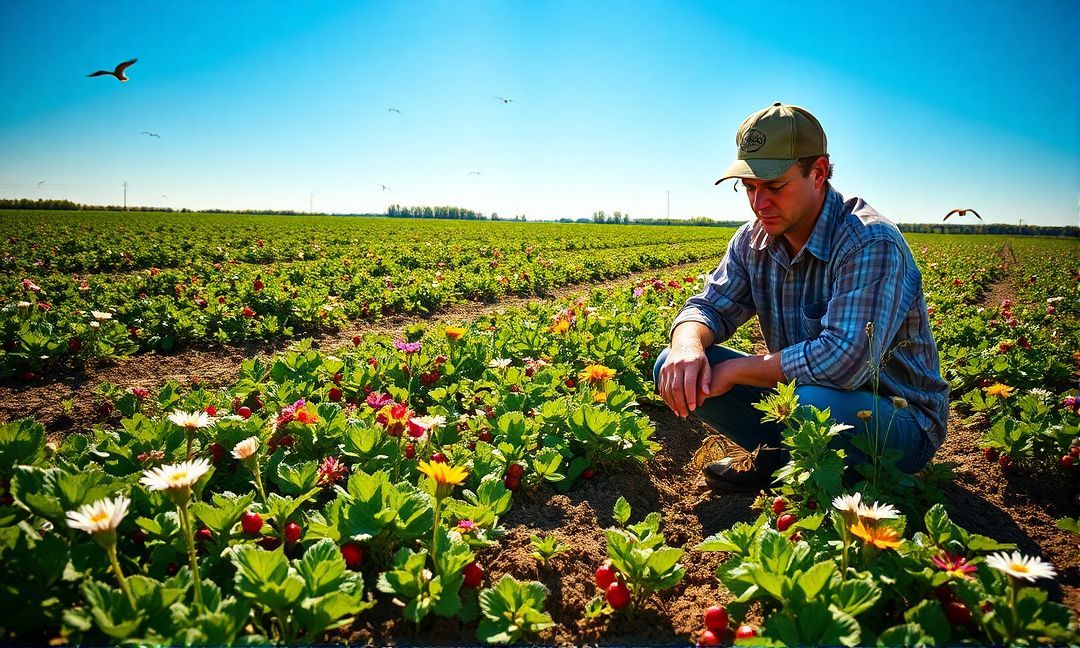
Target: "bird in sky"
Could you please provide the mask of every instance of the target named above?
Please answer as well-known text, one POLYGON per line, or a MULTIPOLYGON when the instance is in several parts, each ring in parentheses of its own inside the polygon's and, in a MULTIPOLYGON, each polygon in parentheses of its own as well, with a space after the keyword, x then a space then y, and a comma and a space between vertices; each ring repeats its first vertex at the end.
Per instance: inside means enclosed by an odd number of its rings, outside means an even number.
POLYGON ((162 194, 161 197, 163 199, 168 199, 168 196, 164 194, 162 194))
POLYGON ((115 76, 119 81, 124 82, 128 81, 128 77, 123 73, 127 68, 137 62, 138 58, 134 58, 127 61, 123 62, 116 66, 115 70, 111 71, 103 70, 99 70, 87 75, 89 77, 94 77, 108 75, 115 76))
POLYGON ((515 101, 513 99, 509 98, 505 98, 500 96, 496 96, 495 98, 501 101, 505 104, 515 101))
POLYGON ((391 189, 387 186, 385 184, 381 184, 379 185, 383 191, 391 191, 391 189))
POLYGON ((395 112, 399 114, 400 115, 402 114, 400 110, 396 108, 388 108, 388 112, 395 112))
POLYGON ((37 184, 37 188, 41 188, 42 185, 45 184, 45 181, 39 181, 37 184))
POLYGON ((965 216, 969 212, 974 215, 981 221, 983 220, 979 214, 973 209, 954 209, 944 216, 943 222, 951 216, 955 215, 959 217, 965 216))
POLYGON ((143 131, 139 133, 142 134, 146 134, 146 135, 160 139, 160 135, 159 134, 147 131, 143 131))
POLYGON ((479 176, 484 175, 479 171, 471 171, 466 175, 475 175, 479 176))

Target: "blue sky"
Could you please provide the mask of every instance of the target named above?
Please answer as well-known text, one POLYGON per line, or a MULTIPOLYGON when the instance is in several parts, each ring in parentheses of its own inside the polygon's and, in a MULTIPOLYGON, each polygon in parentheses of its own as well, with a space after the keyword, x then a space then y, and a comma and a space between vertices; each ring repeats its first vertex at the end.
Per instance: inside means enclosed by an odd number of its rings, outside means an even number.
POLYGON ((712 183, 735 157, 734 133, 745 116, 775 101, 802 105, 819 117, 828 134, 838 191, 863 198, 895 222, 937 221, 953 207, 974 207, 990 222, 1076 225, 1080 184, 1080 46, 1070 30, 1080 23, 1080 4, 1072 0, 1024 2, 708 2, 571 0, 319 2, 71 2, 0 0, 0 197, 65 198, 81 202, 120 204, 126 180, 129 203, 175 207, 380 212, 389 204, 452 205, 530 219, 589 216, 595 210, 628 212, 633 217, 664 217, 683 218, 743 219, 752 216, 743 194, 712 183), (136 56, 127 82, 85 76, 136 56))

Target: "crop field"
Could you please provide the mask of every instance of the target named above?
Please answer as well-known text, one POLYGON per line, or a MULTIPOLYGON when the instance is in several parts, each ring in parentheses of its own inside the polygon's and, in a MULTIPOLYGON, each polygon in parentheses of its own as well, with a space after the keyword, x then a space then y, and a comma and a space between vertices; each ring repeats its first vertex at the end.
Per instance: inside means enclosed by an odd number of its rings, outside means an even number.
MULTIPOLYGON (((843 645, 1077 643, 1080 603, 1080 401, 1080 257, 1076 239, 907 235, 921 271, 944 376, 952 387, 949 435, 928 468, 913 477, 897 471, 888 456, 848 474, 828 441, 838 433, 826 413, 800 406, 782 385, 761 411, 785 423, 792 462, 778 489, 749 495, 714 495, 700 477, 700 463, 735 450, 696 420, 680 420, 654 393, 652 370, 674 316, 723 255, 733 229, 321 217, 1 211, 0 354, 0 642, 208 644, 361 642, 379 644, 632 644, 843 645)), ((726 344, 748 352, 765 348, 753 320, 726 344)), ((864 436, 870 444, 889 422, 868 421, 864 436)))

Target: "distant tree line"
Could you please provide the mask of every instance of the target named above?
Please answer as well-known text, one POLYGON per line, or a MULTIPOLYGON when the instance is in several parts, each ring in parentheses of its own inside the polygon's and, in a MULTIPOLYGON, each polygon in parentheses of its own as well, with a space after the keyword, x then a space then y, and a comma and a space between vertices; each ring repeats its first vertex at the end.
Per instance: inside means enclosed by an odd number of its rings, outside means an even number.
POLYGON ((897 225, 902 232, 921 233, 948 234, 973 234, 1059 237, 1076 238, 1080 237, 1080 227, 1074 226, 1042 226, 999 224, 966 225, 942 223, 905 223, 897 225))
MULTIPOLYGON (((483 213, 459 207, 441 206, 406 207, 395 204, 388 206, 386 216, 393 218, 415 218, 438 219, 469 220, 488 220, 483 213)), ((492 212, 490 220, 499 220, 497 213, 492 212)))

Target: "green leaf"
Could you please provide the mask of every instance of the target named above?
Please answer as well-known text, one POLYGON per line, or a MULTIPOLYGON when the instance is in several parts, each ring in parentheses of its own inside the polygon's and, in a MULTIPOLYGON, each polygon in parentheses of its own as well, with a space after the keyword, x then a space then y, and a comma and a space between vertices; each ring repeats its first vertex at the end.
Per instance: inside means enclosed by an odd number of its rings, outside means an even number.
POLYGON ((319 463, 314 460, 295 464, 280 463, 274 476, 274 481, 281 489, 284 494, 296 496, 315 488, 318 482, 319 463))
POLYGON ((44 466, 46 457, 45 446, 45 435, 43 426, 31 419, 24 419, 0 425, 0 475, 10 476, 15 465, 23 465, 44 466))
POLYGON ((830 588, 831 603, 840 610, 852 616, 856 616, 869 609, 878 601, 882 594, 881 590, 873 581, 847 579, 830 588))
POLYGON ((631 515, 631 510, 630 506, 624 497, 620 496, 614 505, 613 514, 614 520, 621 526, 625 526, 631 515))
POLYGON ((282 611, 299 599, 305 589, 305 581, 290 568, 282 550, 268 551, 249 545, 235 549, 232 560, 237 570, 235 577, 237 593, 252 599, 273 611, 282 611))
POLYGON ((301 559, 296 564, 296 569, 305 581, 307 596, 312 597, 319 597, 338 590, 345 579, 346 571, 346 565, 340 551, 335 543, 328 539, 323 539, 308 548, 301 559))
POLYGON ((922 600, 918 605, 905 612, 904 617, 910 623, 917 624, 923 633, 932 637, 934 644, 940 645, 948 643, 951 635, 951 626, 942 609, 940 602, 934 599, 922 600))
POLYGON ((821 591, 836 571, 835 563, 830 559, 816 564, 808 570, 798 576, 795 581, 795 586, 802 590, 806 601, 812 601, 821 591))

